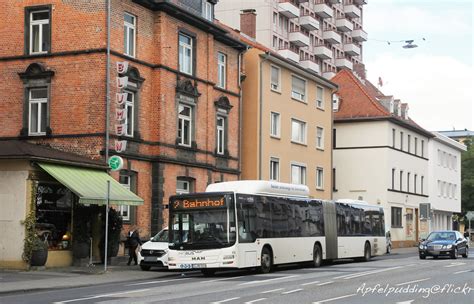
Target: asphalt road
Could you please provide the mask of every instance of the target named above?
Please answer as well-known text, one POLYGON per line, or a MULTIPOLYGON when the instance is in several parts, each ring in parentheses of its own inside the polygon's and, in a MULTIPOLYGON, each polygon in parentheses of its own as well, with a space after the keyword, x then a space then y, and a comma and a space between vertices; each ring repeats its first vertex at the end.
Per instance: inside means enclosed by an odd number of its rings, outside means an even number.
POLYGON ((474 303, 474 252, 471 250, 469 259, 461 258, 454 260, 446 258, 421 260, 414 253, 377 257, 369 262, 358 262, 340 261, 317 268, 307 268, 296 265, 278 268, 270 274, 256 274, 250 271, 231 271, 218 273, 213 277, 203 277, 199 272, 176 273, 154 280, 133 281, 77 288, 61 289, 8 295, 0 298, 0 303, 76 303, 80 304, 91 303, 164 303, 168 304, 179 303, 285 303, 432 303, 474 303))

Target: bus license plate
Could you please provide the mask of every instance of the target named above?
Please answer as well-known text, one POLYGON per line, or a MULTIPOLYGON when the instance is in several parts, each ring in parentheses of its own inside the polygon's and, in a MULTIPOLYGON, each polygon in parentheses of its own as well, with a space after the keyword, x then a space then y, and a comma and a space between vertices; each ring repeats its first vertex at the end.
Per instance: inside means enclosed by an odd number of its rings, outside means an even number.
POLYGON ((180 267, 182 269, 195 269, 206 268, 206 264, 181 264, 180 267))

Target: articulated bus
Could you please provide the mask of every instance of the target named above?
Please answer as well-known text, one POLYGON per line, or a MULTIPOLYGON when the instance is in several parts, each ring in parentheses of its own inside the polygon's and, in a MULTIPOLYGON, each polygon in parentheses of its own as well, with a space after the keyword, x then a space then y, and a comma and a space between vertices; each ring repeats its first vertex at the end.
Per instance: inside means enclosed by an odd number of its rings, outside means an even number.
POLYGON ((380 206, 372 206, 364 202, 351 200, 327 201, 309 198, 308 186, 265 181, 237 181, 212 184, 207 187, 206 192, 172 196, 169 205, 169 269, 200 269, 204 275, 213 275, 217 270, 230 269, 255 268, 262 273, 269 273, 275 265, 293 263, 308 262, 314 267, 319 267, 322 261, 346 258, 357 258, 367 261, 373 256, 383 254, 385 250, 384 212, 380 206))

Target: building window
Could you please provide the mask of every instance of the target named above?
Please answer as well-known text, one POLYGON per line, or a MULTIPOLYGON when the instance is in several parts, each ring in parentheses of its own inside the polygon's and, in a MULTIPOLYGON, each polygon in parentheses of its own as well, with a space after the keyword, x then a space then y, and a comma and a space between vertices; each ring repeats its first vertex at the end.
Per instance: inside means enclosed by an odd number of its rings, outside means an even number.
POLYGON ((273 181, 279 181, 279 159, 277 158, 273 158, 273 156, 270 160, 270 177, 269 179, 273 181))
POLYGON ((403 133, 401 130, 400 135, 400 150, 403 150, 403 133))
POLYGON ((51 15, 49 6, 48 8, 42 7, 44 8, 27 8, 27 18, 28 30, 26 31, 28 35, 28 54, 42 54, 46 53, 50 51, 51 41, 51 32, 50 21, 51 15))
POLYGON ((411 135, 407 135, 407 142, 408 140, 407 145, 407 150, 409 154, 411 151, 411 135))
POLYGON ((317 96, 316 103, 317 107, 323 109, 324 107, 324 90, 323 88, 318 86, 317 89, 317 96))
POLYGON ((306 97, 306 82, 304 79, 294 76, 292 76, 292 86, 291 97, 297 100, 302 101, 304 102, 306 97))
POLYGON ((220 52, 218 52, 218 87, 222 88, 226 88, 226 55, 220 52))
POLYGON ((177 179, 176 190, 176 194, 187 194, 191 193, 191 188, 192 184, 190 180, 178 177, 177 179))
POLYGON ((203 16, 204 18, 210 21, 213 21, 213 4, 208 1, 203 1, 203 6, 202 10, 203 16))
POLYGON ((392 129, 392 147, 395 148, 396 138, 396 133, 395 129, 392 129))
POLYGON ((306 123, 295 119, 292 119, 292 142, 294 142, 302 144, 306 144, 306 123))
POLYGON ((216 124, 217 126, 217 131, 216 129, 217 135, 217 154, 224 154, 225 150, 226 131, 225 124, 225 118, 221 116, 219 116, 218 115, 216 124))
POLYGON ((333 149, 335 149, 337 147, 336 142, 337 137, 336 133, 337 135, 336 131, 337 131, 334 127, 333 132, 333 149))
POLYGON ((338 112, 339 108, 339 96, 337 94, 333 94, 332 102, 333 108, 333 112, 338 112))
POLYGON ((306 167, 302 165, 292 164, 291 167, 291 183, 296 184, 301 184, 305 185, 306 183, 306 167))
POLYGON ((395 170, 396 169, 392 168, 392 172, 391 185, 391 189, 394 190, 395 190, 395 170))
POLYGON ((318 167, 316 170, 316 188, 319 189, 323 189, 324 185, 324 173, 323 168, 318 167))
POLYGON ((193 73, 193 40, 194 39, 189 36, 180 33, 179 36, 179 71, 188 74, 192 75, 193 73))
POLYGON ((271 122, 270 131, 270 135, 274 137, 280 137, 280 114, 275 112, 271 112, 271 122))
POLYGON ((124 54, 132 57, 135 57, 136 41, 136 17, 130 14, 126 13, 124 15, 124 54))
POLYGON ((414 154, 417 155, 418 151, 418 140, 416 136, 414 139, 414 154))
MULTIPOLYGON (((119 205, 119 210, 118 208, 119 213, 122 217, 123 221, 130 221, 130 205, 119 205)), ((121 174, 119 178, 119 181, 126 189, 131 190, 131 176, 129 175, 123 175, 121 174)))
POLYGON ((410 175, 411 175, 409 171, 407 174, 407 192, 410 192, 410 175))
POLYGON ((331 173, 333 173, 332 178, 332 185, 333 191, 338 191, 336 185, 336 168, 333 168, 333 172, 331 173))
POLYGON ((271 89, 275 91, 280 91, 280 68, 279 68, 275 66, 271 66, 271 89))
POLYGON ((424 192, 424 176, 421 176, 420 187, 420 193, 423 194, 424 192))
POLYGON ((317 138, 316 145, 318 149, 324 149, 324 129, 321 127, 317 127, 317 138))
POLYGON ((47 122, 48 102, 48 95, 47 88, 34 88, 29 90, 29 124, 28 129, 29 131, 29 135, 45 135, 46 133, 47 122))
POLYGON ((391 207, 391 226, 395 228, 401 228, 402 226, 402 208, 395 207, 391 207))
POLYGON ((421 156, 424 157, 424 140, 421 140, 421 156))
POLYGON ((400 176, 399 174, 400 182, 400 191, 404 190, 403 189, 402 187, 403 183, 403 171, 400 171, 400 176))
POLYGON ((415 174, 414 177, 414 193, 417 193, 417 174, 415 174))
POLYGON ((129 94, 127 94, 127 99, 125 103, 125 109, 124 107, 126 115, 125 124, 125 135, 128 136, 133 137, 134 131, 134 118, 135 112, 134 114, 135 108, 135 93, 130 91, 123 91, 129 94))
POLYGON ((178 144, 185 146, 191 146, 192 126, 192 112, 193 108, 190 106, 182 104, 179 104, 178 111, 178 144))

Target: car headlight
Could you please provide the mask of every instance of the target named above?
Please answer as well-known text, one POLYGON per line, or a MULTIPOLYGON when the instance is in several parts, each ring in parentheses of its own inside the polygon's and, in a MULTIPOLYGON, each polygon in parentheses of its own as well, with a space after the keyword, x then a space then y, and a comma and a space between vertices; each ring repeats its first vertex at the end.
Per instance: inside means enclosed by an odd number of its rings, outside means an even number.
POLYGON ((424 249, 424 245, 419 245, 419 249, 424 249))
POLYGON ((452 247, 452 245, 447 245, 446 247, 447 249, 451 249, 452 247))

